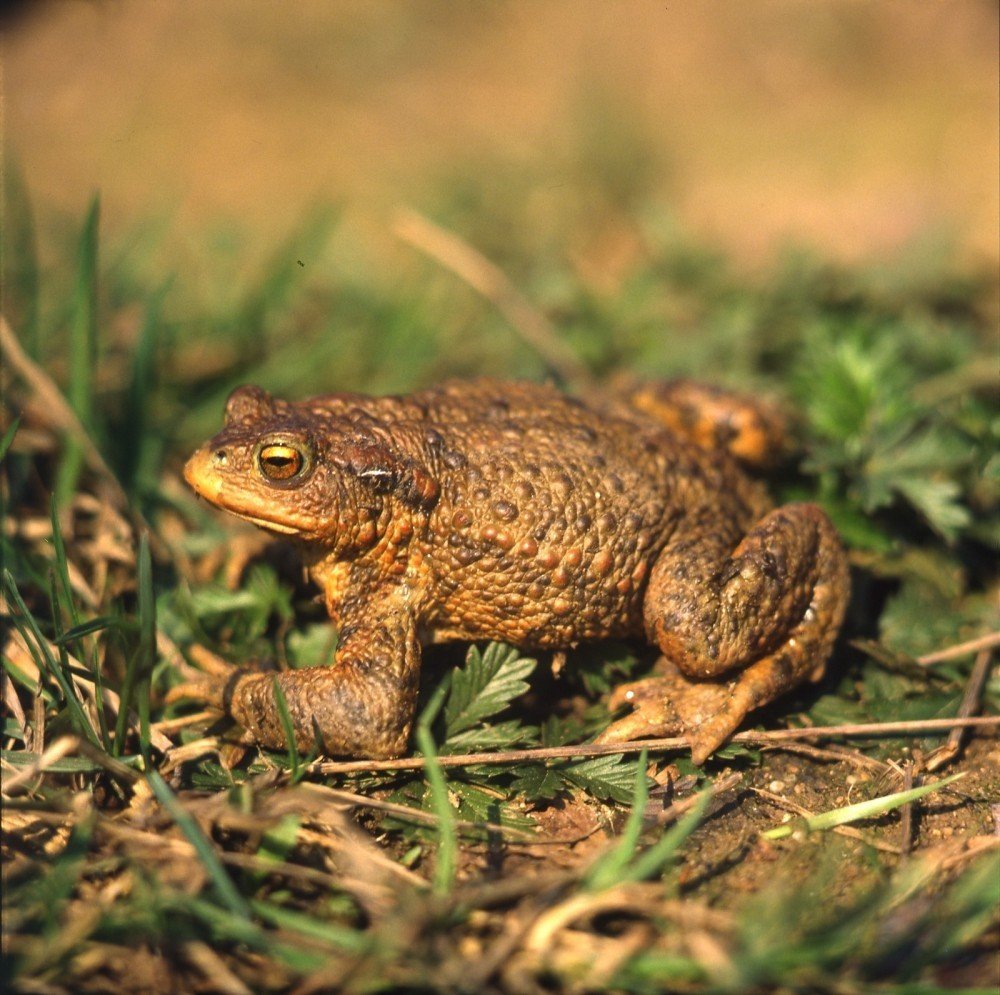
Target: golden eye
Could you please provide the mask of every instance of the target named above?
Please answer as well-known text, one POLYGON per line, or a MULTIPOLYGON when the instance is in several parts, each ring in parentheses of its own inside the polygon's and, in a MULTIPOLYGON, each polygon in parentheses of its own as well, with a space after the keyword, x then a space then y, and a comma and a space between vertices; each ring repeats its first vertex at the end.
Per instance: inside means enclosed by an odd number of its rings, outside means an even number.
POLYGON ((271 480, 287 480, 297 475, 303 469, 304 459, 300 450, 291 446, 282 444, 271 444, 263 447, 260 452, 258 458, 259 467, 264 476, 271 480))

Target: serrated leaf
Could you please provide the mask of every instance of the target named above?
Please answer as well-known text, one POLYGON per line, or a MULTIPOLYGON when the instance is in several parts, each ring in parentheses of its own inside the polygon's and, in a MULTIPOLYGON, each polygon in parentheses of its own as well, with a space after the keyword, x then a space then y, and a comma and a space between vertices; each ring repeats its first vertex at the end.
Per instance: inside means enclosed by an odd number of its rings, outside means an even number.
POLYGON ((823 503, 824 507, 844 542, 852 549, 863 549, 875 553, 886 554, 892 552, 898 543, 869 515, 865 514, 855 506, 846 501, 825 499, 823 503))
POLYGON ((256 608, 258 604, 258 597, 249 590, 240 590, 232 591, 220 585, 213 584, 197 589, 191 593, 189 602, 197 617, 204 618, 231 612, 247 611, 256 608))
POLYGON ((552 799, 565 790, 565 781, 559 770, 540 764, 533 764, 518 769, 518 773, 511 786, 511 791, 524 795, 527 800, 534 801, 545 799, 552 799))
POLYGON ((913 432, 907 423, 895 433, 888 433, 880 439, 880 446, 870 460, 867 468, 869 472, 891 476, 903 476, 911 473, 932 470, 952 469, 967 463, 973 454, 972 446, 957 432, 939 424, 913 432))
POLYGON ((302 630, 296 630, 288 634, 286 646, 290 664, 296 668, 327 666, 333 661, 338 642, 338 633, 329 621, 315 623, 302 630))
POLYGON ((523 725, 517 718, 466 730, 448 738, 445 745, 450 749, 459 749, 459 752, 507 748, 537 742, 538 730, 537 726, 523 725))
POLYGON ((503 808, 506 803, 504 799, 498 797, 495 791, 489 791, 478 785, 460 781, 452 781, 449 785, 449 793, 458 803, 458 810, 461 818, 470 821, 500 824, 503 808))
POLYGON ((629 803, 633 794, 637 768, 636 760, 626 761, 621 753, 586 759, 558 768, 563 779, 584 790, 602 800, 612 800, 622 803, 629 803))
POLYGON ((970 524, 971 516, 968 510, 959 503, 962 488, 953 480, 916 477, 902 477, 894 481, 894 488, 924 516, 930 525, 944 538, 950 540, 955 539, 959 530, 970 524))
POLYGON ((452 738, 504 710, 512 700, 528 690, 528 685, 524 680, 536 667, 535 659, 520 657, 517 649, 501 643, 490 643, 482 654, 476 646, 470 647, 465 666, 456 670, 453 675, 450 693, 444 711, 446 736, 445 745, 454 746, 452 738))

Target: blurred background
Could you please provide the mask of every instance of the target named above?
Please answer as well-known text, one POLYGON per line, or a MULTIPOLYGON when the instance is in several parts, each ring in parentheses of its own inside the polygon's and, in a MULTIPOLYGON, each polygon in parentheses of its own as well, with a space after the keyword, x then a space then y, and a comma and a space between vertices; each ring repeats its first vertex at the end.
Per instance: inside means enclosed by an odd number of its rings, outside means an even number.
MULTIPOLYGON (((545 374, 545 367, 495 312, 441 263, 399 237, 397 211, 405 206, 440 224, 500 266, 596 373, 624 366, 658 374, 688 369, 723 381, 760 377, 795 293, 817 296, 818 265, 846 268, 897 304, 909 294, 955 298, 955 274, 977 274, 995 285, 1000 217, 998 115, 998 7, 995 0, 707 3, 418 0, 318 0, 110 2, 21 3, 4 17, 6 309, 35 354, 64 382, 63 334, 88 206, 100 194, 98 306, 102 314, 96 389, 114 392, 142 329, 152 323, 157 341, 156 386, 183 385, 184 404, 164 390, 161 415, 186 443, 211 428, 226 390, 246 378, 292 394, 335 388, 403 389, 454 373, 545 374), (770 286, 764 304, 739 279, 770 286)), ((994 290, 976 294, 977 308, 996 312, 994 290)))
POLYGON ((159 0, 155 3, 67 2, 27 4, 5 29, 6 148, 19 158, 33 196, 48 210, 80 214, 93 190, 102 192, 104 224, 112 232, 164 218, 166 244, 181 254, 211 226, 233 225, 248 240, 247 255, 264 254, 317 202, 334 201, 377 229, 385 211, 403 202, 430 208, 444 178, 499 207, 512 192, 530 198, 528 220, 542 228, 561 199, 581 198, 609 224, 639 196, 751 265, 790 241, 816 245, 843 258, 889 252, 926 231, 945 233, 966 256, 996 255, 999 212, 997 4, 992 0, 846 2, 664 3, 629 0, 613 3, 416 0, 402 4, 365 0, 275 2, 159 0))

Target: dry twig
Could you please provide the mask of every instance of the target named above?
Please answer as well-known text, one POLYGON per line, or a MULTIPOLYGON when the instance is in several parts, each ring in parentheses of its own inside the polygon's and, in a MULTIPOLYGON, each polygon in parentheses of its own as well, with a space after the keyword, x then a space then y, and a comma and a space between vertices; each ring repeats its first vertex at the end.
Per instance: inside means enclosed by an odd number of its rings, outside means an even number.
MULTIPOLYGON (((772 730, 768 732, 741 732, 733 736, 731 742, 761 747, 803 739, 819 739, 831 737, 876 738, 939 733, 957 727, 992 729, 1000 726, 1000 715, 974 718, 954 718, 840 725, 772 730)), ((490 763, 538 762, 548 760, 619 754, 635 754, 645 749, 651 752, 688 749, 690 745, 685 737, 669 737, 640 741, 538 748, 439 756, 436 762, 443 767, 456 767, 490 763)), ((310 768, 320 774, 329 774, 422 769, 426 760, 420 756, 383 760, 319 761, 310 768)))
POLYGON ((525 299, 501 269, 459 237, 414 211, 406 209, 398 211, 394 228, 397 236, 443 265, 497 307, 520 337, 538 354, 560 379, 581 389, 594 387, 594 380, 587 369, 560 337, 549 321, 525 299))
MULTIPOLYGON (((969 717, 979 710, 983 692, 989 672, 992 654, 990 648, 984 648, 979 652, 969 677, 958 712, 959 717, 969 717)), ((928 758, 926 766, 929 771, 936 771, 951 761, 960 753, 966 732, 965 728, 957 727, 951 731, 946 743, 928 758)))
POLYGON ((929 665, 958 658, 982 651, 988 651, 1000 646, 1000 632, 993 632, 983 636, 917 657, 916 662, 922 665, 929 665))

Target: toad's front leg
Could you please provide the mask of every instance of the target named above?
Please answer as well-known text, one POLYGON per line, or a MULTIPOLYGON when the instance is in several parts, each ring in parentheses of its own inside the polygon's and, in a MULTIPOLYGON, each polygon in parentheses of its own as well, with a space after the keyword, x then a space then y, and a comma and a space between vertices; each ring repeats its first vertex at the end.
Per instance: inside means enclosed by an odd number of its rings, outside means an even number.
POLYGON ((276 680, 290 712, 298 749, 303 752, 381 758, 401 755, 406 749, 415 708, 420 665, 420 651, 414 619, 402 607, 389 603, 359 605, 342 620, 334 665, 273 673, 235 671, 225 679, 209 677, 197 687, 186 684, 172 698, 193 696, 222 709, 245 729, 249 738, 263 746, 279 749, 286 747, 286 738, 274 692, 276 680))

